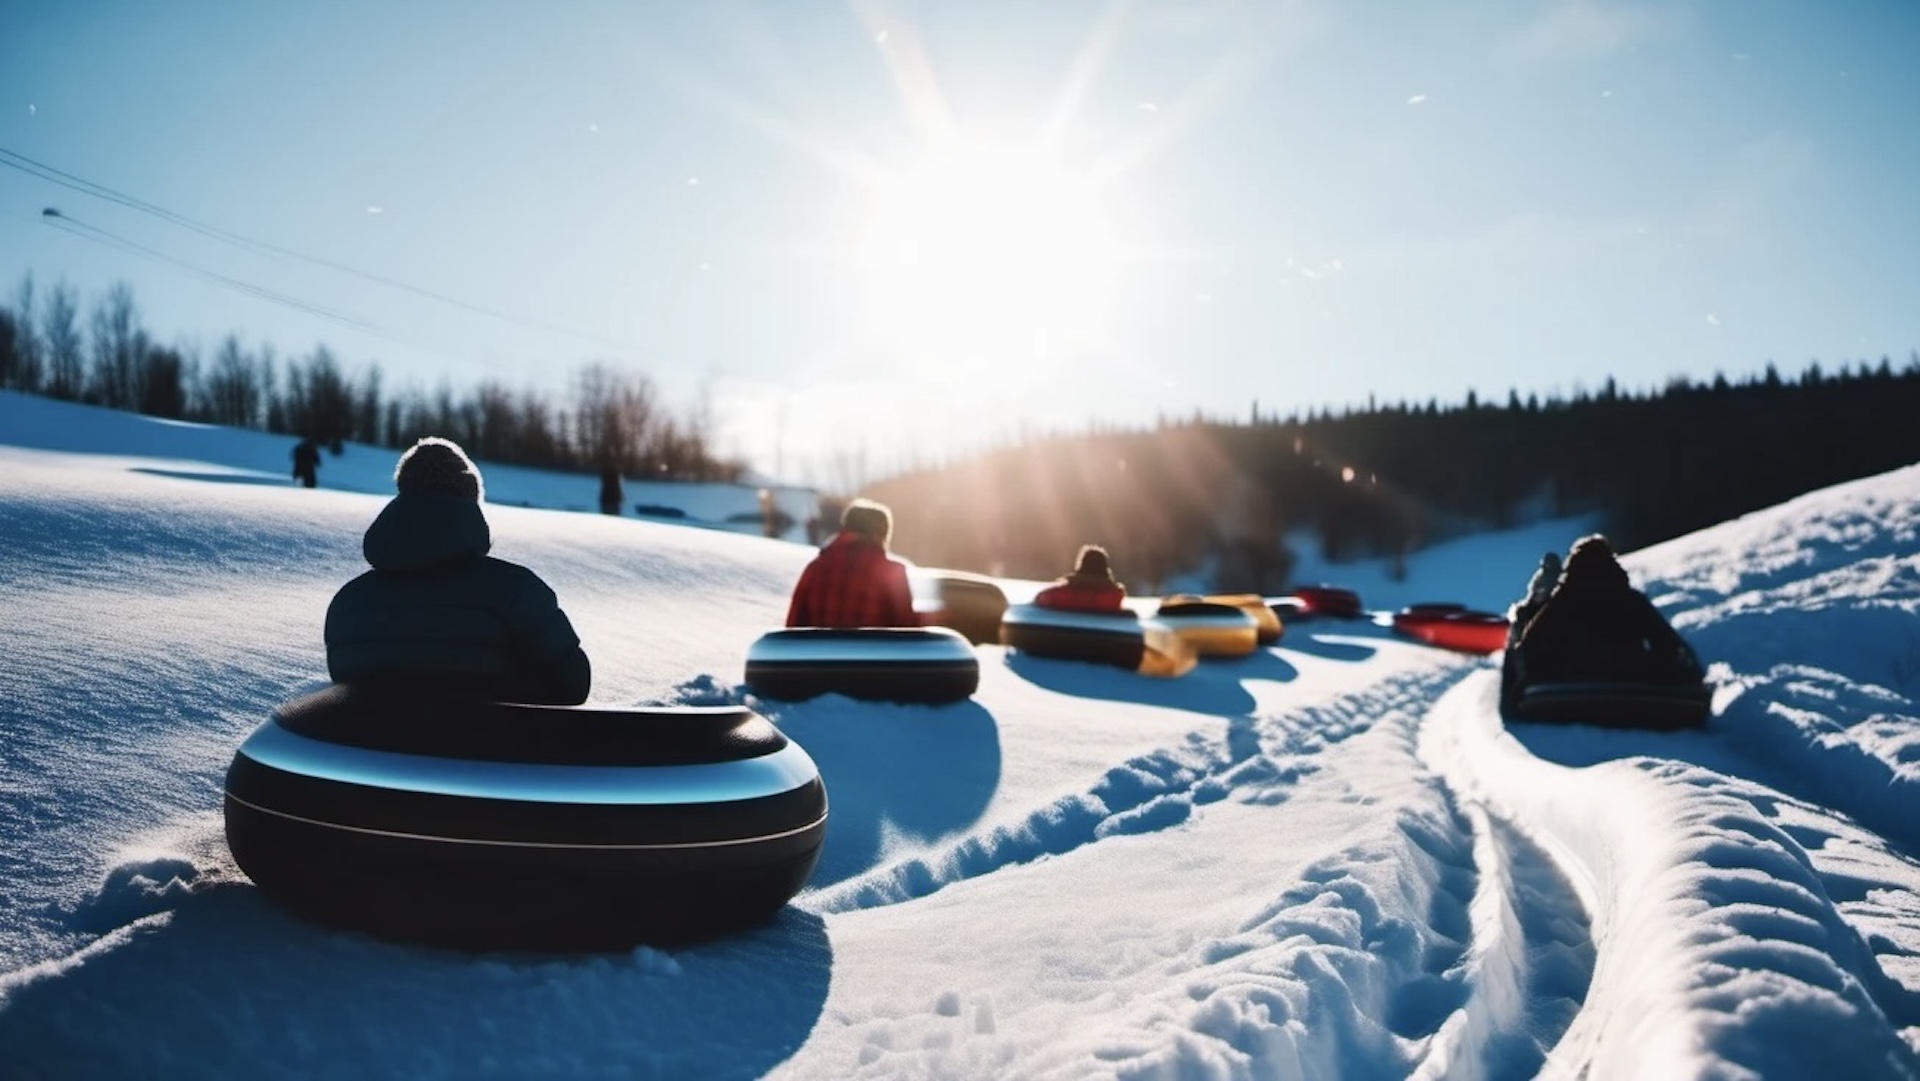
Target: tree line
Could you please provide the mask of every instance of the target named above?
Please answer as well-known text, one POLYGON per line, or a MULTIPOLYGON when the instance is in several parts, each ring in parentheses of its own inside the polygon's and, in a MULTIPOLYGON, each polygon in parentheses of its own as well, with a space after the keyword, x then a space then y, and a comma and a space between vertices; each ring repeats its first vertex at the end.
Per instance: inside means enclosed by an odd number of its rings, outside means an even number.
POLYGON ((453 439, 479 459, 546 469, 596 471, 612 468, 626 475, 681 480, 734 481, 745 465, 716 455, 704 405, 680 413, 666 406, 651 379, 604 362, 587 362, 575 368, 567 395, 557 397, 489 379, 459 393, 445 380, 434 390, 388 387, 378 362, 351 374, 326 345, 282 359, 270 344, 251 348, 229 334, 209 356, 158 342, 144 329, 132 289, 123 282, 110 286, 84 310, 76 291, 63 281, 42 292, 29 272, 0 311, 0 388, 152 415, 283 434, 334 445, 349 440, 398 449, 431 434, 453 439))
POLYGON ((1132 431, 1100 430, 1033 438, 959 462, 914 471, 871 486, 870 493, 895 508, 897 549, 920 563, 1043 579, 1063 572, 1079 543, 1107 544, 1118 572, 1137 588, 1154 589, 1172 572, 1212 568, 1215 589, 1275 592, 1286 588, 1297 557, 1285 538, 1310 537, 1331 559, 1404 556, 1439 539, 1553 516, 1592 515, 1623 548, 1642 547, 1778 503, 1807 491, 1920 461, 1920 353, 1899 369, 1888 358, 1783 376, 1773 364, 1742 381, 1674 379, 1663 387, 1629 392, 1609 378, 1596 390, 1546 398, 1511 390, 1505 402, 1403 403, 1281 417, 1262 414, 1257 404, 1243 421, 1194 416, 1132 431))

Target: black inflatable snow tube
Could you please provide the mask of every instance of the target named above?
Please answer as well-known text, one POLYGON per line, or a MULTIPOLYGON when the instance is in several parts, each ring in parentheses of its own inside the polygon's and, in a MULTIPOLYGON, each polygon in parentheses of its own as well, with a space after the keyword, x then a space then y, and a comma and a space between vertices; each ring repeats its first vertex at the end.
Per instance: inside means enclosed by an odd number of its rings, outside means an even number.
POLYGON ((1035 657, 1079 661, 1131 670, 1140 669, 1147 647, 1141 622, 1133 612, 1099 613, 1051 609, 1031 604, 1011 605, 1002 620, 1001 637, 1003 644, 1035 657))
POLYGON ((1539 722, 1587 724, 1604 727, 1648 729, 1667 731, 1704 726, 1711 713, 1711 688, 1703 684, 1671 685, 1606 682, 1542 682, 1521 685, 1509 706, 1509 714, 1516 719, 1539 722))
POLYGON ((745 683, 756 694, 772 700, 799 701, 826 694, 840 694, 864 700, 935 704, 966 700, 979 688, 979 662, 969 641, 957 631, 940 627, 918 628, 796 628, 766 632, 750 647, 745 666, 745 683))
POLYGON ((768 919, 806 884, 818 860, 826 824, 826 791, 812 758, 756 713, 738 707, 671 707, 623 710, 436 700, 337 686, 282 704, 238 749, 226 777, 225 826, 233 858, 269 899, 305 919, 389 938, 464 949, 617 949, 709 939, 768 919))

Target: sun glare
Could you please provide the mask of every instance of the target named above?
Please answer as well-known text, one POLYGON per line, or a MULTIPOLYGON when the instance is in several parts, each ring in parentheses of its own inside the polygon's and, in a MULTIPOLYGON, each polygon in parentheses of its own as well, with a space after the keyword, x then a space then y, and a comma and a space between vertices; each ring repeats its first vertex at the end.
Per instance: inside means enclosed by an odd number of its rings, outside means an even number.
POLYGON ((875 333, 907 360, 1001 366, 1046 359, 1093 334, 1109 313, 1117 249, 1102 208, 1100 188, 1091 177, 1074 173, 1043 153, 1003 147, 969 146, 887 176, 878 189, 864 245, 875 333))

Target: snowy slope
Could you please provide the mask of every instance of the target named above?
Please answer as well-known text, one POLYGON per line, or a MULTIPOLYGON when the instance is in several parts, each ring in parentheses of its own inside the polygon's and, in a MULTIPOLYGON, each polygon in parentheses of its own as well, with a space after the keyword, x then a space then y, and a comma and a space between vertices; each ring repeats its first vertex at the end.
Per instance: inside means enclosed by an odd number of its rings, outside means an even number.
MULTIPOLYGON (((983 648, 980 693, 952 707, 756 703, 819 762, 834 804, 827 849, 813 884, 770 927, 702 947, 601 956, 465 956, 321 931, 278 913, 230 866, 219 831, 219 783, 235 745, 275 702, 321 684, 320 620, 333 589, 360 570, 359 538, 384 489, 303 491, 233 458, 245 435, 0 396, 0 832, 0 1062, 21 1077, 309 1077, 1908 1077, 1920 1075, 1920 910, 1912 806, 1920 467, 1845 485, 1630 556, 1628 566, 1714 666, 1716 717, 1701 733, 1665 734, 1500 724, 1492 709, 1494 664, 1422 648, 1369 621, 1293 624, 1278 646, 1168 682, 983 648)), ((594 703, 738 698, 745 649, 778 619, 808 548, 781 541, 597 515, 491 505, 497 555, 531 565, 553 584, 595 663, 594 703)), ((1462 587, 1523 586, 1542 538, 1526 534, 1451 553, 1462 587)))

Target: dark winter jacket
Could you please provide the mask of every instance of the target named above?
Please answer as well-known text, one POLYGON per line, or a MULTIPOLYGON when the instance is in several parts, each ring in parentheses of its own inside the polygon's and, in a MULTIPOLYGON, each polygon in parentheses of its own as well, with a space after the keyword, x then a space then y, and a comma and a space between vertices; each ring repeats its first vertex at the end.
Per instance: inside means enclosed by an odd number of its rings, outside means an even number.
POLYGON ((1617 682, 1667 685, 1697 684, 1704 676, 1696 655, 1643 593, 1632 587, 1623 568, 1609 558, 1579 565, 1570 561, 1557 587, 1525 627, 1517 647, 1524 682, 1617 682))
POLYGON ((803 571, 792 595, 786 623, 788 627, 858 628, 863 627, 920 627, 921 621, 914 609, 906 566, 890 556, 882 544, 855 531, 843 531, 825 547, 803 571))
POLYGON ((552 589, 528 568, 488 556, 492 538, 480 504, 464 496, 435 493, 404 493, 392 499, 366 531, 362 549, 372 569, 342 586, 329 606, 324 628, 330 677, 340 683, 389 683, 430 692, 441 688, 503 701, 573 704, 585 701, 590 687, 590 664, 552 589))
POLYGON ((1050 609, 1086 612, 1117 612, 1122 611, 1126 590, 1107 573, 1077 572, 1057 580, 1037 594, 1034 602, 1037 606, 1050 609))

